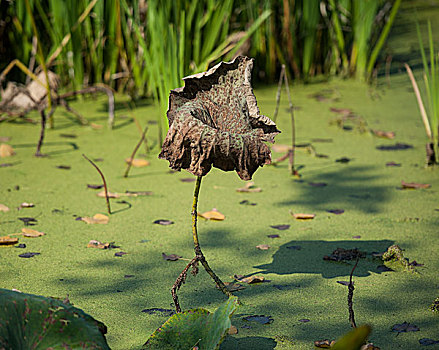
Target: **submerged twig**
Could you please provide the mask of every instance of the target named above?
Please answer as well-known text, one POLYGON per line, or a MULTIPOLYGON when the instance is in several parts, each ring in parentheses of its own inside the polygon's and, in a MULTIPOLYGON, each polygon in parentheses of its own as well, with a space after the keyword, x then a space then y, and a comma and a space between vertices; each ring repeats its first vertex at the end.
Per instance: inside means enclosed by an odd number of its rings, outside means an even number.
POLYGON ((353 328, 357 328, 354 316, 353 305, 353 293, 355 288, 354 287, 352 279, 353 275, 354 272, 358 264, 361 255, 357 255, 356 263, 355 264, 350 274, 350 278, 348 288, 348 299, 349 319, 350 323, 352 327, 353 328))
POLYGON ((104 187, 105 195, 107 206, 108 213, 111 215, 111 211, 109 198, 107 184, 104 176, 102 172, 97 165, 84 154, 81 155, 92 164, 96 169, 100 175, 102 179, 104 187))
POLYGON ((125 178, 128 177, 128 174, 132 165, 133 160, 138 149, 142 143, 144 141, 147 130, 148 130, 148 126, 146 126, 143 132, 140 140, 135 147, 129 159, 129 160, 126 171, 125 170, 124 176, 125 178))

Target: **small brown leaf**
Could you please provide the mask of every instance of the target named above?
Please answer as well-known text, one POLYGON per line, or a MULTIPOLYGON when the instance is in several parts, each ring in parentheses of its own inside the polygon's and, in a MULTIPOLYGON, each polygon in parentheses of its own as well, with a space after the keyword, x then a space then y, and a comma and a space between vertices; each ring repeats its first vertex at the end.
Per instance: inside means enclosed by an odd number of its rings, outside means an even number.
POLYGON ((31 203, 24 202, 20 204, 19 209, 26 208, 32 208, 36 206, 32 203, 31 203))
POLYGON ((250 284, 260 283, 264 282, 265 278, 266 277, 253 275, 254 276, 245 277, 241 275, 234 275, 235 280, 241 283, 245 283, 250 284))
POLYGON ((93 248, 104 249, 108 249, 110 247, 110 243, 103 243, 99 241, 95 240, 90 240, 88 244, 87 243, 87 248, 93 248))
POLYGON ((120 194, 130 197, 147 196, 153 195, 153 192, 151 191, 129 191, 127 190, 124 194, 120 194))
MULTIPOLYGON (((118 193, 116 193, 108 192, 108 198, 120 198, 121 195, 118 193)), ((100 192, 96 194, 99 197, 105 198, 106 197, 105 192, 106 191, 100 191, 100 192)))
POLYGON ((164 219, 158 219, 160 220, 156 220, 152 223, 166 226, 169 225, 174 224, 174 222, 170 220, 164 219))
POLYGON ((90 123, 91 128, 95 129, 96 130, 102 129, 103 127, 103 125, 98 124, 94 123, 90 123))
MULTIPOLYGON (((245 289, 246 287, 240 284, 234 283, 235 282, 230 283, 228 282, 224 282, 224 284, 229 292, 233 292, 245 289)), ((217 288, 219 289, 218 285, 217 288)))
POLYGON ((265 244, 259 244, 261 245, 257 245, 256 248, 260 250, 267 250, 271 247, 269 245, 265 244))
POLYGON ((80 219, 88 224, 108 224, 109 220, 109 217, 103 214, 96 214, 92 217, 80 217, 82 218, 80 219))
POLYGON ((9 207, 5 206, 7 205, 1 204, 0 205, 0 212, 8 212, 10 210, 9 207))
POLYGON ((330 341, 326 339, 324 340, 322 340, 314 341, 314 346, 318 348, 330 348, 334 343, 335 345, 335 341, 330 341))
POLYGON ((228 331, 229 336, 230 335, 233 335, 238 334, 238 330, 237 327, 236 327, 232 325, 231 326, 228 331))
POLYGON ((371 130, 371 131, 374 135, 378 137, 390 139, 394 139, 395 137, 395 132, 391 132, 378 130, 371 130))
POLYGON ((23 236, 28 237, 34 238, 39 237, 45 235, 45 233, 31 229, 27 228, 22 228, 22 230, 23 236))
POLYGON ((15 155, 15 151, 14 150, 10 145, 3 143, 1 144, 0 145, 0 157, 2 158, 11 156, 15 155))
POLYGON ((147 160, 143 159, 133 158, 135 159, 127 158, 126 157, 125 161, 127 164, 131 164, 134 167, 144 167, 149 165, 150 164, 147 160))
POLYGON ((347 116, 353 113, 354 112, 350 109, 344 108, 339 108, 331 107, 330 110, 332 112, 343 115, 343 116, 347 116))
POLYGON ((225 219, 225 215, 221 213, 215 208, 211 209, 213 210, 203 213, 198 213, 198 217, 199 216, 205 219, 210 220, 218 221, 222 221, 225 219))
POLYGON ((239 188, 235 191, 240 192, 261 192, 262 190, 261 188, 257 187, 254 186, 254 182, 247 182, 244 187, 240 188, 239 188))
POLYGON ((180 259, 181 258, 182 258, 181 256, 174 254, 166 255, 168 254, 162 253, 162 256, 164 260, 169 261, 176 261, 180 259))
POLYGON ((0 245, 13 245, 17 243, 18 243, 18 238, 14 237, 6 236, 2 236, 4 237, 0 237, 0 245))
POLYGON ((317 215, 313 214, 298 213, 294 213, 290 212, 290 213, 295 219, 300 220, 312 220, 317 215))
POLYGON ((419 189, 423 188, 424 189, 429 188, 432 186, 429 184, 425 184, 417 183, 411 182, 413 183, 406 183, 406 182, 402 180, 401 182, 403 190, 404 189, 419 189))

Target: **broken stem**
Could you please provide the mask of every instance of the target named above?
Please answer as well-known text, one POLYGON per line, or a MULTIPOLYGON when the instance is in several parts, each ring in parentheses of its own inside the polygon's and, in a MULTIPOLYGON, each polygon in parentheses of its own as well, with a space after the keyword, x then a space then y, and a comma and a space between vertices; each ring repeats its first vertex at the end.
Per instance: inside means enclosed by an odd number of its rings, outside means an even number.
POLYGON ((125 178, 128 177, 128 174, 132 165, 133 160, 138 149, 144 140, 145 138, 146 133, 148 129, 148 126, 146 126, 143 132, 140 140, 135 147, 129 159, 128 165, 124 175, 125 178))
POLYGON ((104 187, 105 195, 107 206, 107 210, 109 215, 111 215, 110 201, 109 200, 107 184, 104 176, 102 172, 97 165, 84 154, 81 155, 92 164, 96 169, 100 175, 102 179, 104 187))
POLYGON ((350 279, 348 287, 348 299, 349 319, 350 323, 352 327, 353 328, 357 328, 354 316, 353 305, 353 293, 355 288, 354 287, 352 279, 354 271, 356 268, 358 264, 360 256, 358 254, 356 262, 350 274, 350 279))
POLYGON ((278 88, 276 96, 276 104, 275 111, 273 117, 273 121, 276 122, 277 117, 279 109, 280 102, 281 92, 282 85, 285 73, 285 66, 283 63, 282 67, 278 84, 278 88))
POLYGON ((47 119, 44 109, 42 109, 40 110, 41 118, 41 128, 39 140, 37 145, 37 149, 35 155, 37 157, 42 157, 41 149, 43 142, 45 134, 46 123, 47 119))
POLYGON ((289 155, 289 166, 291 175, 296 175, 297 172, 296 172, 294 164, 295 152, 295 137, 296 139, 295 130, 295 125, 294 110, 290 93, 289 88, 287 75, 285 74, 284 73, 284 77, 287 94, 289 103, 289 109, 291 117, 292 129, 292 148, 289 155))
POLYGON ((178 299, 177 292, 180 288, 185 282, 186 281, 187 273, 190 267, 196 265, 198 262, 198 256, 196 256, 189 262, 183 271, 179 275, 171 289, 171 292, 174 303, 176 309, 176 313, 178 313, 182 312, 178 299))

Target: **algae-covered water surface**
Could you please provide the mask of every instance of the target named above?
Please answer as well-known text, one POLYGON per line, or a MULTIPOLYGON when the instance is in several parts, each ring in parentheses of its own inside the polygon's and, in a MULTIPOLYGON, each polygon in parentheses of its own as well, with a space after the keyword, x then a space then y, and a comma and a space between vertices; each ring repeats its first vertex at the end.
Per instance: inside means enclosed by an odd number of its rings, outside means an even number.
MULTIPOLYGON (((199 206, 200 213, 215 209, 225 215, 224 221, 199 220, 200 243, 211 266, 224 282, 232 282, 234 275, 263 276, 263 283, 241 284, 246 288, 235 292, 242 304, 231 318, 239 333, 227 337, 221 349, 310 349, 316 340, 335 339, 350 330, 346 284, 356 260, 345 260, 337 248, 357 249, 364 254, 353 274, 354 287, 353 307, 357 324, 372 325, 370 341, 381 348, 416 349, 423 338, 438 340, 439 318, 429 308, 439 293, 439 260, 437 252, 439 217, 439 177, 436 168, 425 168, 425 135, 408 79, 403 75, 391 75, 389 88, 383 78, 375 88, 354 81, 334 80, 322 83, 292 86, 292 93, 296 123, 296 168, 302 177, 290 177, 287 161, 259 169, 252 178, 259 192, 236 192, 246 184, 234 173, 213 169, 204 179, 199 206), (414 271, 407 271, 397 263, 384 263, 378 255, 394 244, 400 246, 414 271), (342 109, 349 109, 354 116, 341 126, 333 121, 343 115, 342 109), (391 329, 406 322, 418 327, 418 331, 398 332, 391 329), (392 139, 377 137, 372 130, 395 133, 392 139), (404 189, 401 182, 429 185, 414 189, 404 189), (300 220, 291 214, 315 214, 314 219, 300 220)), ((0 212, 0 236, 18 237, 20 246, 1 246, 1 287, 28 293, 65 298, 106 325, 108 329, 107 338, 111 349, 139 349, 153 331, 167 319, 173 307, 170 289, 175 279, 193 255, 190 217, 194 176, 186 172, 170 172, 166 161, 156 158, 160 150, 156 137, 157 106, 150 104, 129 108, 123 96, 116 96, 116 117, 114 130, 106 129, 106 98, 79 100, 71 105, 95 125, 82 127, 67 112, 59 111, 55 114, 55 127, 48 131, 42 151, 48 156, 39 159, 33 156, 39 135, 39 125, 22 122, 0 124, 0 137, 17 152, 14 156, 0 159, 0 202, 11 210, 0 212), (123 195, 111 200, 112 213, 107 224, 88 224, 79 218, 107 213, 105 199, 97 195, 102 189, 89 188, 102 183, 100 176, 82 154, 95 161, 106 177, 110 192, 123 195), (143 126, 150 125, 147 134, 148 150, 142 145, 136 158, 146 159, 150 165, 131 169, 129 176, 124 179, 125 163, 141 134, 134 118, 143 126), (16 236, 24 227, 46 233, 39 237, 16 236), (87 247, 91 239, 110 244, 110 250, 87 247), (165 260, 161 254, 175 254, 184 258, 175 261, 165 260), (147 193, 127 197, 126 191, 147 193), (25 253, 40 253, 29 258, 19 257, 25 253), (168 225, 155 224, 156 220, 167 220, 168 225), (19 207, 23 202, 32 203, 33 207, 19 207)), ((178 294, 183 309, 202 307, 213 310, 226 299, 202 270, 195 278, 190 275, 178 294)), ((286 99, 283 95, 277 122, 279 130, 272 157, 277 160, 291 142, 291 124, 286 99)), ((254 90, 262 113, 271 116, 275 108, 276 86, 259 86, 254 90)))

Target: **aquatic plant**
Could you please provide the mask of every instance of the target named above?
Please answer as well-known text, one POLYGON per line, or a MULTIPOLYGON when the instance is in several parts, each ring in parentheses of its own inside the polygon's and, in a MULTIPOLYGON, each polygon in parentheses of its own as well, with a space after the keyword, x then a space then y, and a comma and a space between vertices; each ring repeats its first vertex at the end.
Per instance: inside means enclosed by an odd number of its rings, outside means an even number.
POLYGON ((222 62, 205 72, 184 78, 185 86, 171 91, 167 115, 169 122, 169 129, 160 154, 159 158, 168 160, 172 169, 177 170, 185 169, 197 177, 192 208, 192 232, 194 244, 195 256, 179 276, 172 289, 172 294, 177 312, 181 311, 176 292, 186 280, 187 272, 191 266, 197 274, 197 263, 201 263, 220 289, 227 295, 231 295, 224 284, 210 268, 201 250, 197 230, 197 205, 202 178, 211 170, 212 166, 225 171, 236 171, 241 179, 250 180, 253 174, 259 167, 271 162, 271 152, 265 142, 274 142, 274 137, 279 133, 274 122, 266 116, 260 114, 251 85, 251 72, 253 65, 253 59, 239 55, 234 61, 222 62))

